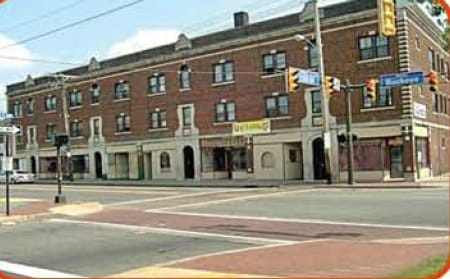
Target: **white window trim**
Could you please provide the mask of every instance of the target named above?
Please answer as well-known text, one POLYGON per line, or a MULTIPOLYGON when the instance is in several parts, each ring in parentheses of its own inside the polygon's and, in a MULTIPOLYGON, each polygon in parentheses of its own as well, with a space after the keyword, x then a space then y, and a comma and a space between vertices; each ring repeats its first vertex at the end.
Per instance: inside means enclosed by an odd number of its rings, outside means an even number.
POLYGON ((372 63, 378 62, 386 60, 392 60, 392 56, 385 56, 387 57, 372 58, 374 59, 359 60, 357 63, 357 64, 372 63))

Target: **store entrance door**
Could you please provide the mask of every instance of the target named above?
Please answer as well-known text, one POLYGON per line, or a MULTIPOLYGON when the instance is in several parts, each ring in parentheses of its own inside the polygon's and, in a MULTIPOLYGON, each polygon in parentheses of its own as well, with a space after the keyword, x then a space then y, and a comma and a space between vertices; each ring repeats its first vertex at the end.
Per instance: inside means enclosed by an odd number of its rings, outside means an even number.
POLYGON ((402 178, 404 177, 403 164, 403 146, 391 146, 390 149, 390 177, 393 178, 402 178))

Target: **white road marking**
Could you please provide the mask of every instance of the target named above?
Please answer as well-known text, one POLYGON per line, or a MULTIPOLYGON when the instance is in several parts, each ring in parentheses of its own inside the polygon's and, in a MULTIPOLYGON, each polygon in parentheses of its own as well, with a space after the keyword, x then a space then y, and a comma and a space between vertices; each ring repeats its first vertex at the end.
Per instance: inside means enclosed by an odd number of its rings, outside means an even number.
POLYGON ((202 258, 210 257, 215 256, 220 256, 228 254, 238 253, 257 250, 269 248, 281 247, 286 246, 312 243, 328 241, 332 241, 334 239, 316 239, 312 240, 302 241, 297 242, 287 243, 272 244, 260 246, 243 248, 229 250, 200 255, 185 258, 177 260, 167 262, 155 265, 157 267, 162 267, 179 264, 185 262, 196 260, 202 258))
POLYGON ((26 277, 39 278, 83 278, 83 276, 76 275, 40 268, 20 264, 12 263, 4 261, 0 261, 0 271, 22 276, 26 277))
POLYGON ((141 226, 119 224, 98 222, 85 221, 62 219, 51 219, 47 222, 60 223, 77 224, 98 226, 112 228, 128 230, 143 232, 143 231, 152 233, 161 234, 180 236, 191 237, 198 237, 222 239, 231 240, 235 242, 251 243, 259 245, 272 244, 293 244, 297 242, 284 240, 266 238, 250 237, 242 236, 230 235, 215 233, 198 232, 182 230, 165 228, 160 228, 141 226))
POLYGON ((128 201, 118 202, 104 205, 107 206, 117 206, 133 204, 145 202, 152 202, 168 200, 182 198, 193 197, 209 195, 218 194, 228 193, 239 192, 248 192, 253 190, 243 189, 237 189, 233 190, 215 191, 210 191, 198 193, 192 193, 180 195, 176 195, 161 197, 156 198, 144 199, 128 201))
POLYGON ((378 243, 399 244, 425 244, 444 243, 448 243, 449 241, 449 236, 441 236, 437 237, 422 237, 410 238, 390 239, 380 239, 371 241, 371 242, 378 243))
POLYGON ((306 189, 308 190, 302 189, 304 190, 284 191, 280 191, 268 193, 258 194, 239 197, 233 198, 213 200, 208 201, 204 202, 199 202, 173 206, 159 208, 159 210, 172 210, 181 208, 192 207, 199 207, 207 205, 223 203, 245 200, 264 198, 274 196, 280 196, 290 194, 303 193, 314 192, 325 191, 322 189, 306 189))
MULTIPOLYGON (((153 194, 166 194, 169 192, 168 194, 173 193, 173 192, 178 193, 180 189, 171 191, 165 191, 163 190, 159 191, 153 190, 142 190, 142 191, 127 189, 118 190, 118 189, 114 190, 110 188, 109 189, 97 189, 97 187, 94 189, 85 189, 89 187, 85 187, 84 189, 78 187, 68 186, 64 186, 64 191, 67 192, 87 192, 100 193, 123 194, 146 194, 144 195, 153 194)), ((54 188, 44 187, 36 187, 32 188, 28 187, 20 187, 15 186, 14 189, 18 190, 27 191, 33 191, 50 192, 54 191, 54 188)))
POLYGON ((381 224, 371 223, 362 223, 346 222, 332 221, 317 219, 307 219, 285 218, 261 217, 254 216, 238 215, 216 214, 201 213, 181 212, 176 212, 166 211, 162 209, 152 209, 148 210, 145 210, 145 212, 150 213, 169 214, 170 215, 193 216, 215 218, 235 219, 244 220, 272 221, 275 222, 302 223, 334 225, 365 227, 383 228, 400 229, 426 230, 433 231, 439 231, 448 232, 450 228, 444 227, 418 226, 400 225, 381 224))

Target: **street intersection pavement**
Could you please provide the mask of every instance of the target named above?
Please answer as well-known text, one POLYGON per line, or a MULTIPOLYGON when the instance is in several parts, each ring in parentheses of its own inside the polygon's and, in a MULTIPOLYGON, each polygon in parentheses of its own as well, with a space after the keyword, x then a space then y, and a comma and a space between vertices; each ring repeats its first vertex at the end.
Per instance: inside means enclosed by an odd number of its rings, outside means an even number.
POLYGON ((157 277, 226 278, 257 277, 385 277, 399 272, 433 256, 448 255, 448 188, 400 189, 330 189, 306 187, 257 188, 197 188, 169 187, 165 188, 72 186, 63 188, 69 204, 57 206, 51 202, 56 191, 54 185, 13 185, 12 217, 0 216, 0 271, 27 277, 157 277))

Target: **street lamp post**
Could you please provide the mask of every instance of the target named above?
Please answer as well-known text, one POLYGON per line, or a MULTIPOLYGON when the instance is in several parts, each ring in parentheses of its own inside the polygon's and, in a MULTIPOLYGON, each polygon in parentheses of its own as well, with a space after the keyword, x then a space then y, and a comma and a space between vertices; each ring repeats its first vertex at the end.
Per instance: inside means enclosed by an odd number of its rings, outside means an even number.
POLYGON ((325 82, 325 71, 323 55, 322 46, 320 23, 320 17, 318 4, 318 0, 313 0, 314 7, 315 11, 315 35, 316 43, 314 44, 304 36, 299 34, 294 36, 294 39, 298 41, 304 41, 317 52, 318 59, 319 61, 318 70, 320 78, 321 105, 322 111, 322 119, 324 151, 325 159, 325 169, 327 181, 330 185, 332 181, 331 154, 331 139, 329 121, 329 101, 326 95, 325 82))

